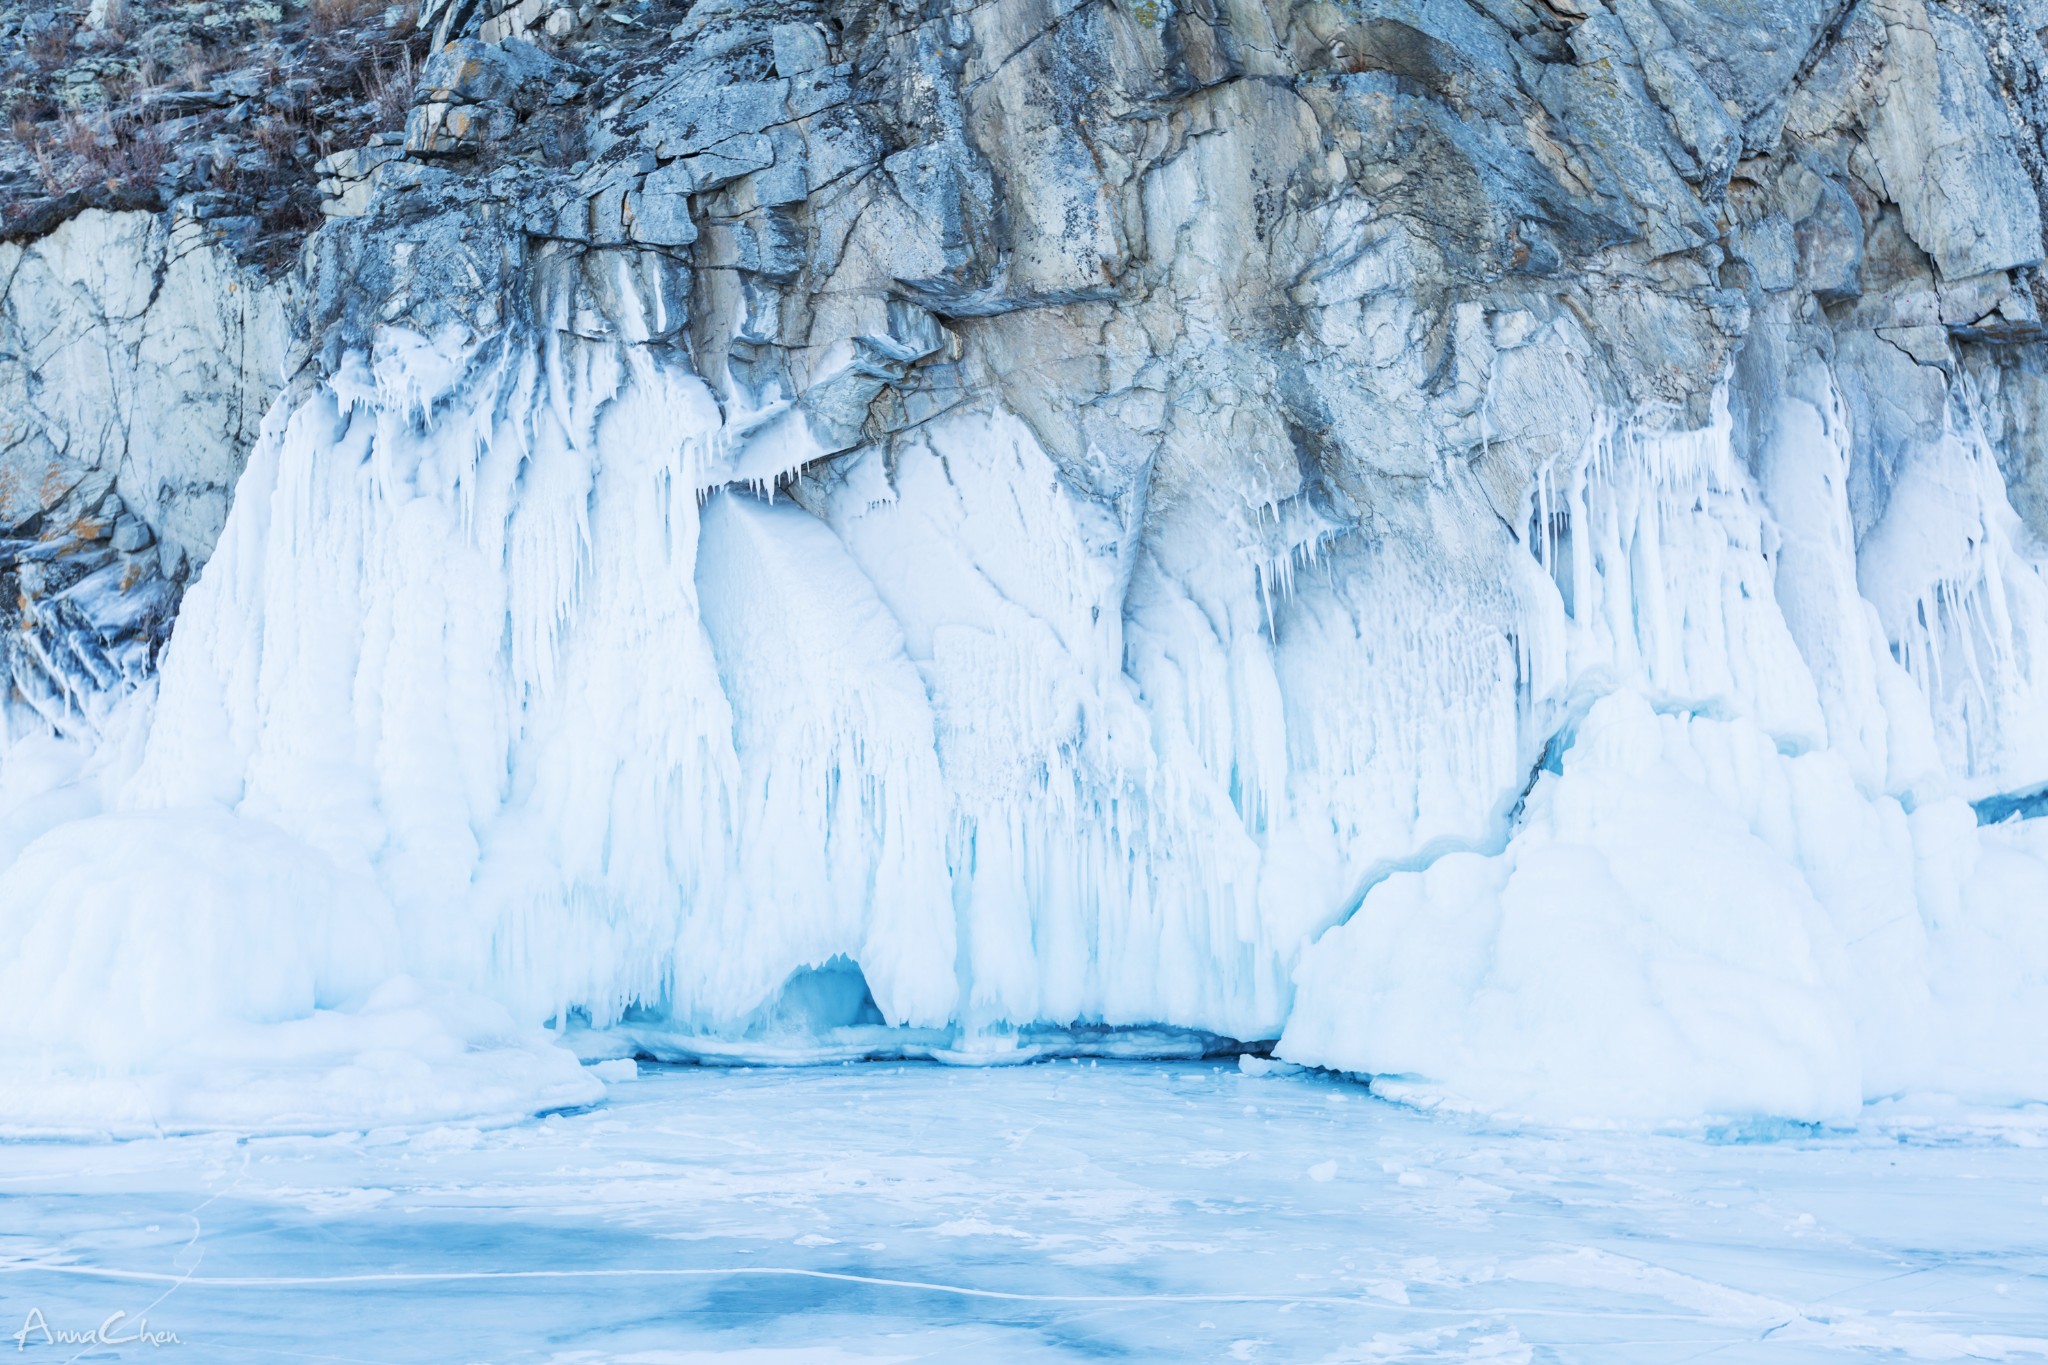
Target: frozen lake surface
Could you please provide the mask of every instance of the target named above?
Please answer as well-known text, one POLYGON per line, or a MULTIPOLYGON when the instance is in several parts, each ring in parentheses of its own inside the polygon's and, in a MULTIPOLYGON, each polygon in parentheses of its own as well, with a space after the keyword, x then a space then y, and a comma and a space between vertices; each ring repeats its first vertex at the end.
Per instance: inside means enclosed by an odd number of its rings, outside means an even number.
POLYGON ((82 1333, 125 1311, 109 1334, 175 1333, 176 1343, 42 1348, 24 1359, 392 1362, 1253 1360, 1748 1361, 2048 1358, 2048 1115, 2037 1109, 1963 1115, 1898 1105, 1854 1131, 1664 1136, 1526 1131, 1405 1109, 1323 1076, 1252 1077, 1227 1064, 1059 1063, 990 1071, 873 1065, 805 1071, 654 1070, 615 1085, 606 1107, 511 1128, 244 1140, 222 1137, 0 1146, 0 1302, 8 1351, 23 1323, 82 1333))

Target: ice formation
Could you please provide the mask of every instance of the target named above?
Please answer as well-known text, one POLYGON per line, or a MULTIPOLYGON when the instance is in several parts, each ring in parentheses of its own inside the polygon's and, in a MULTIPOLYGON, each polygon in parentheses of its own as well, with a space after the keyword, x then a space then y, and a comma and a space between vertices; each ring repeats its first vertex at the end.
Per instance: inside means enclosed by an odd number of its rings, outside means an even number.
POLYGON ((1292 503, 1237 514, 1193 496, 1144 523, 1072 489, 1018 417, 981 405, 830 459, 642 350, 512 333, 477 350, 394 330, 270 414, 215 555, 184 605, 160 678, 90 758, 33 736, 10 748, 0 899, 0 1016, 11 1121, 29 1128, 365 1123, 587 1103, 601 1090, 538 1026, 695 1056, 1030 1055, 1034 1030, 1176 1029, 1277 1044, 1285 1059, 1372 1075, 1390 1092, 1542 1117, 1662 1120, 1749 1113, 1841 1119, 1869 1097, 1934 1087, 2003 1100, 2048 1096, 2048 1064, 2028 1042, 2048 1020, 2048 853, 2028 824, 1980 829, 1966 801, 2048 777, 2048 715, 2032 650, 2048 629, 2048 584, 1967 414, 1909 469, 1859 554, 1846 495, 1849 450, 1830 400, 1783 399, 1758 469, 1737 458, 1725 403, 1705 429, 1672 433, 1620 414, 1539 471, 1521 526, 1477 521, 1440 485, 1429 538, 1340 527, 1292 503))
POLYGON ((1541 615, 1565 664, 1547 701, 1558 724, 1499 848, 1455 853, 1388 877, 1305 955, 1281 1053, 1293 1060, 1380 1074, 1382 1090, 1549 1118, 1635 1118, 1758 1111, 1811 1119, 1844 1118, 1870 1097, 1936 1087, 2007 1101, 2048 1094, 2048 1068, 2025 1040, 2048 1020, 2042 903, 2048 879, 2040 831, 2021 824, 1981 830, 1963 796, 2042 771, 2033 645, 2044 629, 2042 565, 2018 549, 2021 531, 1980 443, 1956 430, 1901 482, 1887 517, 1858 558, 1847 499, 1848 458, 1837 413, 1787 397, 1754 479, 1732 459, 1726 424, 1680 437, 1611 436, 1538 486, 1535 547, 1561 590, 1541 615))

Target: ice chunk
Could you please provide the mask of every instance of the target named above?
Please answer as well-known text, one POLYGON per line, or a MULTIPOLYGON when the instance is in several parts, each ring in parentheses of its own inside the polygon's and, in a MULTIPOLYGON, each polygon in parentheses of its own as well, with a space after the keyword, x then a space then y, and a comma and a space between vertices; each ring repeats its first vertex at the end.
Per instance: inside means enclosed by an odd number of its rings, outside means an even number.
POLYGON ((1278 1053, 1290 1061, 1349 1071, 1392 1074, 1489 1110, 1556 1119, 1593 1115, 1652 1120, 1759 1111, 1808 1119, 1845 1118, 1862 1102, 1862 1082, 1852 1020, 1839 993, 1841 943, 1783 843, 1797 837, 1795 797, 1777 751, 1754 725, 1658 716, 1640 696, 1623 692, 1595 704, 1563 758, 1563 775, 1538 781, 1517 836, 1497 858, 1459 852, 1380 883, 1349 922, 1325 935, 1299 968, 1300 995, 1278 1053), (1717 792, 1717 780, 1749 789, 1717 792))

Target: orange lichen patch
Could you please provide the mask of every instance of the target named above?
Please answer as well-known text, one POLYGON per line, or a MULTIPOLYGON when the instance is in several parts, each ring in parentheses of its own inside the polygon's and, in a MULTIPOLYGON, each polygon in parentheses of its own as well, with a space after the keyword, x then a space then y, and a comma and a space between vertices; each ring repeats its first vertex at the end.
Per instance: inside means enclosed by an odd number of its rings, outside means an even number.
POLYGON ((79 517, 66 523, 46 525, 37 536, 40 543, 69 542, 61 553, 68 554, 104 539, 110 534, 111 521, 95 517, 79 517))
POLYGON ((139 561, 131 560, 124 564, 119 580, 119 589, 123 592, 128 591, 141 581, 146 572, 139 561))
POLYGON ((46 510, 55 505, 76 483, 65 483, 66 470, 62 466, 53 462, 47 468, 39 486, 39 498, 42 508, 46 510))

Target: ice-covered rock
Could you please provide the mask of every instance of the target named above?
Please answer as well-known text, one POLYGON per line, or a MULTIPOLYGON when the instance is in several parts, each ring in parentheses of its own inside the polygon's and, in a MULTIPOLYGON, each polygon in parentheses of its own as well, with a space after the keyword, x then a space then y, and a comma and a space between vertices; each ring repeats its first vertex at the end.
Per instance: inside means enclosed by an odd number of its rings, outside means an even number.
MULTIPOLYGON (((65 1030, 92 993, 53 897, 95 907, 74 932, 137 953, 186 917, 187 996, 128 1002, 198 1029, 177 1046, 366 1028, 385 977, 506 1011, 505 1056, 544 1057, 541 1025, 670 1056, 1006 1058, 1162 1036, 1253 1042, 1420 1097, 1560 1119, 1837 1118, 1871 1097, 1936 1087, 2005 1100, 2048 1095, 2023 1039, 2048 1019, 2048 874, 2030 824, 1979 830, 1972 810, 2021 809, 2048 777, 2040 254, 2038 37, 1921 0, 1768 4, 1042 6, 999 0, 923 10, 647 3, 608 27, 536 6, 444 5, 407 136, 324 160, 330 207, 290 286, 304 337, 218 534, 132 504, 110 545, 186 540, 197 564, 158 682, 87 782, 25 741, 5 755, 86 823, 8 816, 25 849, 0 877, 0 951, 20 959, 6 1046, 61 1075, 165 1075, 184 1065, 125 1051, 128 1026, 65 1030), (233 970, 237 941, 273 970, 233 970)), ((141 217, 80 219, 67 232, 163 233, 141 217)), ((574 1088, 524 1061, 538 1107, 574 1088)))

